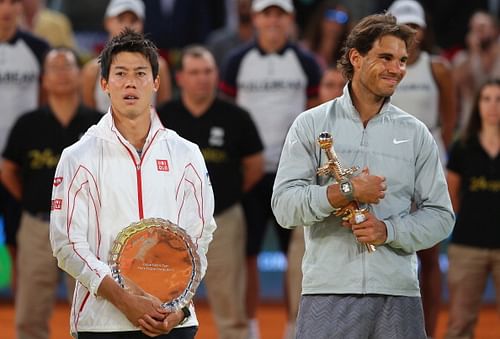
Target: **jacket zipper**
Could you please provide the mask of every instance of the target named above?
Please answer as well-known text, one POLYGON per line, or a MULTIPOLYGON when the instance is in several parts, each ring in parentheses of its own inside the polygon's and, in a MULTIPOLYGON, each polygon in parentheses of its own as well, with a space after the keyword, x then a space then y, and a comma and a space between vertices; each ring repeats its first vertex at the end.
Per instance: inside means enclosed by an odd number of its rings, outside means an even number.
POLYGON ((142 173, 141 168, 142 162, 142 158, 140 158, 140 162, 138 165, 136 162, 136 170, 137 186, 138 198, 139 216, 139 220, 142 220, 144 217, 143 205, 142 192, 142 173))
MULTIPOLYGON (((362 289, 364 295, 366 292, 366 255, 366 250, 364 244, 362 247, 361 245, 362 255, 362 289)), ((360 144, 360 148, 362 149, 366 148, 368 143, 366 139, 366 130, 370 121, 369 121, 366 127, 363 128, 362 132, 362 136, 360 144)), ((367 161, 364 157, 363 162, 364 166, 362 167, 366 166, 367 161)), ((364 149, 362 153, 362 154, 366 155, 366 151, 364 149)))
POLYGON ((150 147, 153 143, 154 140, 158 134, 159 130, 156 131, 151 140, 148 144, 143 146, 143 150, 141 155, 139 158, 139 162, 136 162, 136 158, 131 150, 118 138, 120 142, 125 148, 129 154, 134 165, 136 169, 137 193, 138 196, 139 220, 142 220, 144 217, 143 201, 142 184, 142 163, 145 156, 150 147))
POLYGON ((120 141, 127 151, 133 163, 136 170, 136 171, 137 192, 139 220, 142 220, 144 217, 143 205, 142 192, 142 173, 141 169, 142 165, 142 161, 144 154, 139 158, 139 162, 136 162, 135 156, 134 155, 130 149, 120 140, 120 141))

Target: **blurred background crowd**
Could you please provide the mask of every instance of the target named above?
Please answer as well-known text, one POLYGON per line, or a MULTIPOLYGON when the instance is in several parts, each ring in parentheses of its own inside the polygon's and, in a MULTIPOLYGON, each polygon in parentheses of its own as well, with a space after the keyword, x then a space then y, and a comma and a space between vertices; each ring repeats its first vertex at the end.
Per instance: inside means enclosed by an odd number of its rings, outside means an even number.
MULTIPOLYGON (((160 53, 160 88, 153 103, 174 121, 176 106, 162 106, 207 90, 247 111, 252 121, 245 130, 256 128, 258 136, 250 135, 241 145, 241 165, 257 171, 249 187, 243 187, 236 200, 241 200, 248 226, 246 247, 241 241, 237 246, 246 248, 246 257, 235 266, 246 267, 241 298, 246 308, 232 313, 242 312, 242 319, 229 319, 243 324, 244 331, 226 338, 259 338, 259 326, 255 319, 256 309, 268 282, 259 280, 259 272, 266 263, 258 257, 267 246, 263 240, 274 232, 271 246, 284 254, 280 269, 287 272, 278 293, 287 304, 289 321, 284 336, 292 337, 300 286, 300 259, 304 249, 300 230, 285 235, 271 220, 269 200, 280 150, 289 126, 299 112, 342 95, 346 81, 335 67, 350 28, 364 16, 389 10, 399 21, 416 29, 418 43, 410 49, 407 75, 392 98, 393 103, 422 120, 429 128, 440 148, 442 163, 450 172, 450 192, 457 214, 464 196, 479 191, 485 193, 465 201, 495 200, 500 207, 500 174, 498 149, 500 84, 492 80, 500 77, 499 0, 283 0, 279 1, 245 0, 0 0, 0 150, 3 156, 0 187, 2 210, 0 281, 1 298, 16 299, 19 319, 32 314, 21 308, 31 297, 18 298, 19 288, 36 288, 36 284, 23 287, 23 273, 18 274, 15 263, 37 255, 33 248, 41 245, 33 242, 33 234, 19 231, 19 224, 39 222, 48 226, 53 172, 62 149, 77 140, 108 108, 109 100, 100 87, 99 53, 107 41, 127 27, 142 32, 156 44, 160 53), (190 78, 181 51, 194 44, 206 48, 213 56, 209 78, 190 78), (458 141, 478 139, 487 156, 482 158, 458 141), (53 115, 57 121, 28 118, 28 112, 53 115), (46 57, 47 51, 58 47, 59 56, 46 57), (262 150, 262 168, 252 156, 262 150), (50 147, 37 150, 36 144, 48 143, 50 147), (280 86, 293 88, 294 92, 279 91, 280 86), (272 224, 271 231, 256 224, 272 224), (467 167, 473 159, 475 169, 467 167)), ((472 308, 465 326, 472 332, 489 272, 493 272, 496 286, 500 289, 500 219, 493 218, 496 230, 487 230, 478 238, 469 217, 452 237, 455 260, 469 256, 480 261, 481 272, 472 272, 462 265, 448 286, 451 293, 463 293, 455 284, 463 277, 477 283, 467 288, 479 291, 474 300, 465 300, 459 308, 472 308), (476 253, 463 252, 462 247, 492 251, 477 259, 476 253)), ((433 336, 442 293, 443 257, 447 257, 448 244, 441 244, 420 253, 422 290, 428 336, 433 336)), ((209 145, 214 148, 224 138, 224 130, 209 126, 209 145)), ((222 310, 215 318, 222 337, 227 330, 226 316, 222 310)), ((35 264, 45 270, 56 266, 50 254, 44 264, 35 264)), ((50 283, 46 302, 53 302, 54 289, 50 283)), ((222 187, 214 196, 227 196, 222 187)), ((48 243, 47 235, 39 234, 37 238, 48 243)), ((216 213, 228 212, 221 207, 216 213)))

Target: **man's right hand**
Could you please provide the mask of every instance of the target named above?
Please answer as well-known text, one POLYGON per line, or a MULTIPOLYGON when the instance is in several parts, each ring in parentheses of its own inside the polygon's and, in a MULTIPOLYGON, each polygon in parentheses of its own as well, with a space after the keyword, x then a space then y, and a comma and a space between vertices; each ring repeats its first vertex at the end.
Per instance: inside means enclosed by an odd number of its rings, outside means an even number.
POLYGON ((351 178, 351 182, 354 188, 354 199, 361 203, 374 204, 380 203, 378 202, 385 197, 385 193, 387 186, 385 177, 381 176, 374 175, 370 175, 368 168, 364 168, 361 174, 357 176, 351 178))
POLYGON ((161 301, 155 297, 146 293, 142 295, 135 294, 120 287, 111 276, 107 275, 102 281, 98 289, 98 295, 108 300, 120 310, 134 326, 140 326, 139 319, 144 319, 145 315, 149 315, 150 317, 159 321, 163 321, 168 313, 166 310, 161 307, 161 301))
POLYGON ((156 298, 149 295, 138 295, 127 293, 128 294, 124 301, 123 306, 119 308, 123 312, 130 322, 136 326, 140 326, 139 319, 144 319, 146 315, 158 321, 163 321, 168 314, 167 310, 161 307, 161 302, 156 298))

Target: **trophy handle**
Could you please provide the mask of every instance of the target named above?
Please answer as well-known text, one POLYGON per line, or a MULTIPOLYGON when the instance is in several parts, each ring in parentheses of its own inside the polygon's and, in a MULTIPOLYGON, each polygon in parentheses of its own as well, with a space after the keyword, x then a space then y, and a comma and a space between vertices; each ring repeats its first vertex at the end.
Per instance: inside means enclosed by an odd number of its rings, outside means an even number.
MULTIPOLYGON (((369 210, 365 209, 360 209, 355 211, 354 214, 354 220, 356 224, 359 224, 365 221, 366 219, 365 213, 369 210)), ((365 243, 365 246, 369 252, 374 252, 376 251, 376 247, 372 244, 368 243, 365 243)))
MULTIPOLYGON (((326 164, 317 169, 317 174, 324 176, 332 176, 338 183, 344 179, 351 177, 360 169, 356 166, 345 169, 341 165, 335 152, 333 145, 333 136, 328 132, 323 132, 318 136, 317 141, 320 147, 326 154, 328 161, 326 164)), ((367 213, 368 209, 360 209, 357 201, 352 201, 344 207, 337 209, 334 213, 335 215, 341 217, 345 221, 354 218, 355 223, 358 224, 365 221, 366 219, 365 213, 367 213)), ((366 243, 365 246, 369 252, 375 252, 376 250, 374 245, 366 243)))

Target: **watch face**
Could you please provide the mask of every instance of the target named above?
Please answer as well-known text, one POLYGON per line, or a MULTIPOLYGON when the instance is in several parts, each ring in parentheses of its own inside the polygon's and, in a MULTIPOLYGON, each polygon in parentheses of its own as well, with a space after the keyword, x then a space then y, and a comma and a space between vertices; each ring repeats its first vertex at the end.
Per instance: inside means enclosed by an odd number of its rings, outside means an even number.
POLYGON ((350 184, 347 182, 343 182, 345 183, 342 183, 340 187, 341 191, 345 193, 349 193, 351 190, 350 184))

